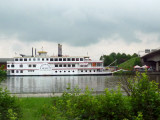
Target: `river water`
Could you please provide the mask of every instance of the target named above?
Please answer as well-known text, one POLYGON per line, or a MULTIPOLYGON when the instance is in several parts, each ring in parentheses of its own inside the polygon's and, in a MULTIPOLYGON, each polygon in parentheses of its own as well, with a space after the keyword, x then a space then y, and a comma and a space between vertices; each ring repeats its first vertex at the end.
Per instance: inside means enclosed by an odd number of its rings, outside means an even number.
MULTIPOLYGON (((3 88, 7 88, 12 94, 22 94, 20 95, 27 94, 37 94, 62 93, 67 90, 66 89, 68 86, 69 83, 70 85, 71 90, 77 86, 82 90, 82 93, 85 89, 87 85, 89 89, 94 89, 92 90, 96 93, 103 93, 105 88, 112 89, 116 89, 118 85, 119 81, 119 77, 113 76, 14 76, 11 77, 7 77, 7 79, 1 83, 1 85, 3 88)), ((153 75, 149 77, 151 78, 151 79, 156 81, 156 82, 160 83, 160 75, 153 75)))

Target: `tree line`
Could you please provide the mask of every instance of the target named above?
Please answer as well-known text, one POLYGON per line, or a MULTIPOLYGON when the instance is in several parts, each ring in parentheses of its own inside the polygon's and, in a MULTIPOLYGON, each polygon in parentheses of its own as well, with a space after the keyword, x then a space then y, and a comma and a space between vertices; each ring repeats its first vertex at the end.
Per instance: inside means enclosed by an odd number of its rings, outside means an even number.
POLYGON ((118 53, 112 52, 111 54, 107 55, 103 55, 100 57, 101 58, 99 59, 104 61, 104 66, 107 66, 111 64, 112 63, 113 63, 112 66, 115 66, 120 64, 132 58, 137 57, 138 57, 138 54, 134 53, 133 55, 122 53, 118 53))

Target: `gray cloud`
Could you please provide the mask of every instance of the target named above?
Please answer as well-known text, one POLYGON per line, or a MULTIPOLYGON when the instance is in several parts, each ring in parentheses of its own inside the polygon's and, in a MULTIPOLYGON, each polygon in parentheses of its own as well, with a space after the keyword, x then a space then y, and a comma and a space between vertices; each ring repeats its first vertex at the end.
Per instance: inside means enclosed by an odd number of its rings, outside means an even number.
POLYGON ((160 33, 160 27, 157 25, 160 25, 160 15, 159 17, 160 9, 159 5, 160 1, 156 0, 144 0, 140 1, 136 0, 132 1, 124 0, 119 1, 119 0, 108 1, 104 0, 98 1, 100 0, 53 0, 55 1, 47 0, 22 0, 13 0, 15 1, 7 0, 4 1, 0 0, 0 34, 3 34, 7 36, 17 35, 20 40, 28 42, 46 40, 44 41, 64 42, 72 45, 81 46, 92 44, 98 42, 99 39, 104 38, 108 38, 116 34, 123 38, 127 43, 136 42, 141 42, 135 36, 135 31, 140 31, 150 33, 160 33))

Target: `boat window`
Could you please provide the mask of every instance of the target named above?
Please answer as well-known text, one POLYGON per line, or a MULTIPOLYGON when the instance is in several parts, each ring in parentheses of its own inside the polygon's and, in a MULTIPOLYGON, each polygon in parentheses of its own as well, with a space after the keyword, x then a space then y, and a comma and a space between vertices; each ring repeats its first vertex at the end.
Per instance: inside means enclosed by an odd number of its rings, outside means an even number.
POLYGON ((67 58, 67 61, 70 61, 70 58, 67 58))
POLYGON ((101 66, 101 63, 97 63, 97 66, 101 66))
POLYGON ((70 72, 69 70, 68 72, 70 72))
POLYGON ((72 67, 75 67, 75 64, 72 64, 72 67))
POLYGON ((46 58, 46 62, 47 61, 50 59, 46 58))
POLYGON ((59 64, 59 67, 62 67, 62 64, 59 64))
POLYGON ((53 58, 50 58, 50 61, 53 61, 53 58))
POLYGON ((95 70, 94 71, 95 73, 95 70))
POLYGON ((14 73, 14 70, 11 70, 11 73, 14 73))
POLYGON ((21 70, 20 73, 23 73, 23 70, 21 70))
POLYGON ((91 73, 91 70, 90 71, 91 73))
POLYGON ((66 58, 63 58, 63 61, 66 61, 66 58))
POLYGON ((76 58, 76 61, 79 61, 79 58, 76 58))
POLYGON ((11 67, 14 67, 14 64, 12 64, 11 67))
POLYGON ((58 58, 55 58, 55 61, 58 61, 58 58))
POLYGON ((80 71, 83 72, 83 70, 80 71))
POLYGON ((7 65, 7 67, 10 67, 10 65, 7 65))
POLYGON ((18 69, 17 71, 16 69, 16 73, 19 73, 18 69))
POLYGON ((22 63, 20 66, 21 67, 23 67, 22 63))
POLYGON ((73 72, 74 72, 74 71, 73 70, 73 72))
POLYGON ((27 58, 24 58, 24 61, 27 61, 27 58))
POLYGON ((29 61, 31 61, 31 58, 29 58, 29 61))
POLYGON ((57 73, 57 71, 54 72, 57 73))
POLYGON ((64 64, 63 67, 66 67, 66 64, 64 64))
POLYGON ((28 67, 31 67, 31 64, 29 64, 28 67))
POLYGON ((33 58, 33 61, 36 61, 36 58, 33 58))
POLYGON ((42 58, 42 61, 44 61, 44 58, 42 58))
POLYGON ((20 58, 20 61, 23 61, 23 58, 20 58))
POLYGON ((18 61, 18 58, 16 58, 15 61, 18 61))
POLYGON ((72 58, 72 61, 75 61, 75 58, 72 58))
POLYGON ((69 65, 68 63, 68 67, 71 67, 70 63, 69 65))
POLYGON ((39 61, 40 61, 40 58, 36 59, 39 61))
POLYGON ((58 64, 55 64, 55 67, 58 67, 58 64))
POLYGON ((64 72, 66 72, 65 70, 64 72))
POLYGON ((62 58, 59 58, 59 61, 62 61, 62 58))
POLYGON ((80 58, 80 61, 83 61, 83 58, 80 58))
POLYGON ((87 70, 84 71, 87 72, 87 70))
POLYGON ((35 63, 33 66, 34 67, 36 67, 35 63))
POLYGON ((60 72, 61 72, 61 71, 60 70, 60 72))

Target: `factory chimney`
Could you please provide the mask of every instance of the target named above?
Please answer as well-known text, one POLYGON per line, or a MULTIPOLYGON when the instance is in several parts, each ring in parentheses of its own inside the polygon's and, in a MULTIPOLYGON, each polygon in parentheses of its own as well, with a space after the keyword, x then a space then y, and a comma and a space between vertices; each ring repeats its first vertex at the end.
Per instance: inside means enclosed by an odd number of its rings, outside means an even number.
POLYGON ((62 57, 62 45, 58 44, 58 57, 62 57))
POLYGON ((36 47, 35 49, 35 57, 36 55, 36 47))
POLYGON ((33 46, 32 48, 32 58, 33 56, 33 46))

